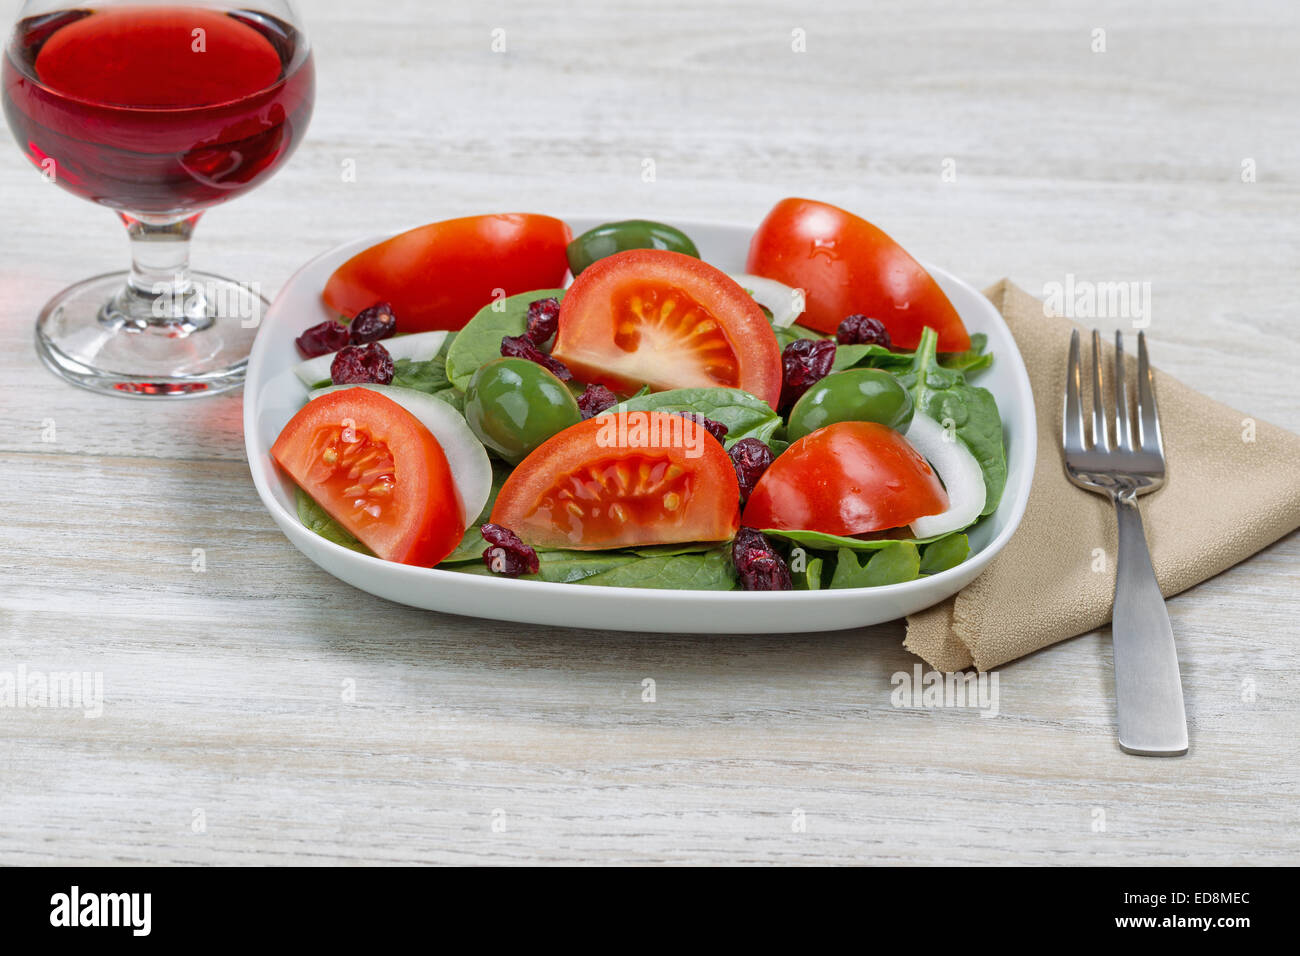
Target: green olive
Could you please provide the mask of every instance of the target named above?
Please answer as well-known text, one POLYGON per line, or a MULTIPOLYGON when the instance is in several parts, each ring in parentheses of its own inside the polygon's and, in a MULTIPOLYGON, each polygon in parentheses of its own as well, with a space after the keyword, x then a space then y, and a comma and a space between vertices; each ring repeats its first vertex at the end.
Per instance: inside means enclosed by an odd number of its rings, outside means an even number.
POLYGON ((699 252, 692 240, 681 231, 666 224, 645 220, 629 220, 603 224, 575 238, 566 249, 571 272, 575 277, 596 261, 619 252, 635 249, 656 249, 676 252, 699 258, 699 252))
POLYGON ((478 369, 470 380, 465 393, 465 417, 472 430, 488 449, 509 463, 516 464, 553 435, 581 421, 582 416, 572 392, 551 372, 539 364, 520 358, 502 358, 487 363, 478 369))
POLYGON ((912 397, 895 376, 884 370, 869 368, 853 368, 830 374, 812 385, 796 403, 790 413, 787 434, 791 442, 833 423, 848 421, 878 422, 903 433, 910 424, 914 409, 912 397))

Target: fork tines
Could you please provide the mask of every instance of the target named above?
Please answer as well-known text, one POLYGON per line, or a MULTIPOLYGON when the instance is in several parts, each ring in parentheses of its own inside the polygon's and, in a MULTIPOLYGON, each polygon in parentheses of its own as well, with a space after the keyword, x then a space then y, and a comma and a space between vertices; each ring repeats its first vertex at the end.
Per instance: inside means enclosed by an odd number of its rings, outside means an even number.
POLYGON ((1101 355, 1102 349, 1100 333, 1092 331, 1091 410, 1091 428, 1085 428, 1079 331, 1072 332, 1069 350, 1063 429, 1063 442, 1067 453, 1091 450, 1100 453, 1142 453, 1164 457, 1159 423, 1158 410, 1144 332, 1139 331, 1136 400, 1131 402, 1126 382, 1125 355, 1121 331, 1115 333, 1115 357, 1112 385, 1115 410, 1112 424, 1108 427, 1104 396, 1101 355), (1113 428, 1113 445, 1110 433, 1113 428))

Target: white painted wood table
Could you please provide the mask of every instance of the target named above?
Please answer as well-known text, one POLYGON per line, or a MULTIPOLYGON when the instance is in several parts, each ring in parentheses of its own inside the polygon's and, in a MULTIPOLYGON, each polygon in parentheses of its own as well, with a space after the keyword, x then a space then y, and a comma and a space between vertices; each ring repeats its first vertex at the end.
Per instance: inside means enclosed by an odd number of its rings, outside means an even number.
MULTIPOLYGON (((831 634, 739 637, 631 635, 519 626, 418 612, 359 593, 321 573, 286 543, 256 499, 243 456, 239 395, 173 406, 106 400, 61 384, 37 364, 30 339, 35 311, 67 282, 122 266, 126 242, 109 214, 44 184, 9 144, 0 153, 5 222, 0 244, 0 670, 102 672, 103 716, 69 710, 0 708, 0 863, 691 862, 1299 863, 1300 540, 1295 536, 1169 603, 1183 658, 1193 750, 1181 761, 1127 757, 1115 747, 1108 633, 1087 635, 1001 669, 1001 714, 892 708, 890 676, 915 662, 900 646, 902 624, 831 634), (642 679, 656 681, 656 701, 642 702, 642 679)), ((778 197, 805 193, 861 210, 917 253, 983 286, 1006 274, 1033 292, 1063 279, 1151 282, 1153 350, 1158 364, 1203 391, 1257 416, 1300 431, 1296 287, 1300 255, 1300 143, 1296 123, 1300 12, 1292 3, 1090 3, 1051 13, 1030 0, 983 12, 931 3, 709 4, 674 2, 438 5, 305 0, 321 80, 315 123, 292 163, 270 184, 209 216, 198 232, 195 262, 275 289, 305 259, 345 239, 457 214, 499 209, 756 222, 778 197)))

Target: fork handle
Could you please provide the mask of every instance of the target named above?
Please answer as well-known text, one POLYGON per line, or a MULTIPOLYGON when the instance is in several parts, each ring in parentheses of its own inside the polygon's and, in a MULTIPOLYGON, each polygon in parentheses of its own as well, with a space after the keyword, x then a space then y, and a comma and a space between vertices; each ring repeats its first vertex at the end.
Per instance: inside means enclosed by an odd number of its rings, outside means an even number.
POLYGON ((1112 630, 1119 744, 1125 752, 1153 756, 1176 756, 1186 753, 1189 744, 1177 653, 1165 601, 1156 579, 1134 490, 1126 489, 1114 495, 1118 524, 1118 550, 1112 630))

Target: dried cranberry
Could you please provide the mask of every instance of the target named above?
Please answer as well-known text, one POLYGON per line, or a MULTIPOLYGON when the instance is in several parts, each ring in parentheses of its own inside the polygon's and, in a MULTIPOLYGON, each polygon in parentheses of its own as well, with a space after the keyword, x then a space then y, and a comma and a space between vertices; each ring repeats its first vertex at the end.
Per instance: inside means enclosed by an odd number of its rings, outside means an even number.
POLYGON ((295 341, 298 350, 303 357, 308 359, 335 352, 347 345, 349 341, 349 333, 347 327, 333 320, 328 320, 306 330, 295 341))
POLYGON ((376 341, 362 345, 350 345, 339 351, 331 364, 331 378, 334 385, 351 384, 390 384, 394 376, 394 362, 389 352, 376 341))
POLYGON ((584 420, 589 419, 618 404, 618 398, 612 391, 603 385, 594 384, 588 385, 585 390, 577 399, 578 406, 584 420))
POLYGON ((526 335, 539 347, 543 345, 557 332, 560 309, 560 301, 556 298, 548 298, 534 301, 529 304, 527 311, 527 328, 526 335))
POLYGON ((830 340, 808 339, 797 339, 786 346, 782 354, 783 370, 783 383, 779 405, 784 409, 791 407, 810 386, 826 376, 831 370, 835 357, 836 343, 830 340))
POLYGON ((562 381, 572 380, 572 373, 563 363, 549 355, 540 351, 535 342, 526 335, 508 336, 501 339, 501 356, 522 358, 537 363, 548 369, 562 381))
POLYGON ((732 556, 743 590, 758 591, 792 590, 793 584, 789 568, 786 563, 763 534, 755 529, 741 527, 733 541, 732 556))
POLYGON ((526 573, 537 574, 540 566, 538 557, 534 549, 526 544, 512 531, 504 526, 489 523, 481 526, 481 534, 489 546, 483 553, 483 561, 493 572, 513 577, 526 573))
POLYGON ((397 331, 396 318, 389 303, 380 302, 358 313, 349 324, 350 342, 355 346, 388 338, 397 331))
POLYGON ((728 453, 733 462, 739 483, 742 502, 746 500, 768 467, 772 464, 774 457, 769 447, 757 438, 744 438, 733 444, 728 453))
POLYGON ((891 339, 883 321, 860 314, 854 314, 846 317, 839 325, 836 334, 836 341, 840 344, 874 344, 889 348, 891 344, 891 339))
POLYGON ((720 442, 724 441, 729 431, 728 426, 695 412, 678 412, 674 414, 695 422, 701 426, 720 442))

